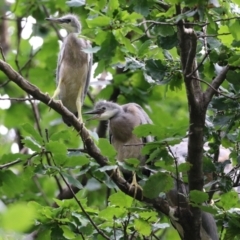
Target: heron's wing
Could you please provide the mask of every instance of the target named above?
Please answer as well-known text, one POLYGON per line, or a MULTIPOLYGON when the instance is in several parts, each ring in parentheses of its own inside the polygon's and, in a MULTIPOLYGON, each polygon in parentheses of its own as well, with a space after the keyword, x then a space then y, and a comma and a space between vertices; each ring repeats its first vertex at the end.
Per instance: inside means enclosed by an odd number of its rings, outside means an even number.
MULTIPOLYGON (((144 124, 152 124, 152 121, 148 115, 141 106, 135 103, 129 103, 122 106, 124 111, 126 112, 131 111, 133 115, 134 113, 134 118, 136 118, 139 120, 134 122, 138 123, 134 125, 136 126, 144 124)), ((152 142, 153 141, 153 137, 149 136, 145 137, 144 136, 143 141, 144 143, 148 142, 152 142)))
POLYGON ((60 51, 58 55, 58 60, 56 72, 56 83, 58 86, 59 78, 59 74, 61 66, 63 59, 64 52, 65 48, 65 42, 64 39, 60 50, 60 51))
MULTIPOLYGON (((92 65, 93 61, 93 55, 89 53, 88 54, 88 70, 86 82, 84 92, 84 98, 86 97, 90 82, 91 74, 92 65)), ((86 42, 86 46, 87 48, 91 47, 91 45, 89 41, 87 39, 86 42)))

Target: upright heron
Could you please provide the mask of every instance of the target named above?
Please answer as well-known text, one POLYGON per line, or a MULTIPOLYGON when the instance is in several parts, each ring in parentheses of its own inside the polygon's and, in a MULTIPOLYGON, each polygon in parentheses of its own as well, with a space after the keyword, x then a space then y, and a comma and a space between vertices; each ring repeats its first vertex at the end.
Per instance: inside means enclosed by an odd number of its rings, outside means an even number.
MULTIPOLYGON (((95 104, 94 110, 86 113, 87 114, 96 114, 90 119, 105 120, 109 120, 109 125, 110 141, 112 145, 113 145, 117 152, 117 161, 123 162, 129 158, 138 158, 142 166, 146 160, 146 156, 142 155, 141 151, 144 142, 145 143, 153 141, 152 137, 148 136, 145 138, 139 138, 133 133, 133 129, 138 126, 144 124, 151 124, 152 122, 146 112, 138 104, 132 103, 126 104, 121 106, 115 103, 107 101, 100 101, 95 104)), ((122 169, 123 174, 126 180, 129 180, 129 178, 132 178, 131 186, 138 186, 135 175, 124 169, 122 169), (131 174, 131 177, 128 175, 131 174)))
MULTIPOLYGON (((78 35, 81 31, 81 24, 79 20, 76 16, 72 14, 68 14, 60 18, 46 18, 46 20, 56 23, 60 24, 67 30, 68 34, 64 40, 58 56, 57 70, 56 75, 56 79, 57 87, 49 103, 58 95, 59 99, 66 108, 77 116, 78 116, 80 122, 82 122, 81 108, 88 90, 91 72, 92 62, 92 55, 84 52, 83 49, 87 48, 91 46, 89 41, 78 37, 78 35)), ((63 121, 68 125, 70 125, 67 119, 63 118, 63 121)))

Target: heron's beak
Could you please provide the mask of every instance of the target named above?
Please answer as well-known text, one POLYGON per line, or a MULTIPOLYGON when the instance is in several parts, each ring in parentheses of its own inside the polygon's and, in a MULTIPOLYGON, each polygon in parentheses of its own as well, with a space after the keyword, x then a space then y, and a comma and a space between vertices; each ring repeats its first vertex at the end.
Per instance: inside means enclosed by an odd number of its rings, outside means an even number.
POLYGON ((83 113, 86 114, 94 114, 94 116, 90 117, 92 118, 87 119, 87 121, 95 119, 98 119, 101 115, 103 113, 102 109, 97 109, 87 112, 83 113))

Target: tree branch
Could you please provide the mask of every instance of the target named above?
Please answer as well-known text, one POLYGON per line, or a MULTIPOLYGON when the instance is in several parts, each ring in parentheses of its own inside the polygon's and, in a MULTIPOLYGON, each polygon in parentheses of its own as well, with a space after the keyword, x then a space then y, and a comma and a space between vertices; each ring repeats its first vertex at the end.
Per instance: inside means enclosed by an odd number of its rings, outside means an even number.
MULTIPOLYGON (((50 98, 48 95, 44 94, 35 86, 26 80, 18 73, 8 64, 1 60, 0 61, 0 70, 5 73, 8 78, 14 82, 22 89, 28 93, 36 99, 37 99, 49 106, 68 120, 75 129, 80 135, 85 145, 89 155, 94 158, 101 167, 108 166, 108 159, 101 155, 100 151, 95 144, 91 138, 87 130, 84 126, 84 124, 80 123, 76 117, 63 106, 61 104, 54 100, 48 105, 50 98)), ((152 205, 156 210, 161 212, 167 215, 169 214, 169 207, 167 201, 164 199, 159 197, 155 199, 151 199, 144 197, 141 189, 137 188, 136 196, 135 193, 135 189, 130 187, 130 184, 124 179, 114 170, 108 170, 106 172, 116 184, 119 188, 122 191, 129 196, 134 197, 138 200, 152 205)))
POLYGON ((229 67, 227 64, 222 70, 213 80, 211 84, 211 87, 209 86, 204 93, 203 96, 205 104, 206 108, 207 106, 211 100, 214 94, 221 84, 222 84, 226 77, 226 75, 229 69, 229 67))

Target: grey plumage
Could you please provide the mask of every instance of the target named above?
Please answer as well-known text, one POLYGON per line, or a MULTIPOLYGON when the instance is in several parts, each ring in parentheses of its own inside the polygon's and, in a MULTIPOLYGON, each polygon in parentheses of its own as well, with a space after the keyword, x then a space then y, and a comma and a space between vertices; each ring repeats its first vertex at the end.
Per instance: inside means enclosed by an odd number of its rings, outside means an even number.
MULTIPOLYGON (((77 17, 71 13, 60 18, 47 18, 47 20, 60 24, 66 29, 68 33, 67 37, 63 41, 63 43, 59 53, 57 67, 56 75, 56 79, 57 87, 51 100, 58 95, 59 98, 64 106, 78 117, 80 122, 82 122, 81 110, 89 85, 91 72, 92 62, 92 55, 82 51, 83 49, 91 47, 90 41, 84 39, 78 38, 78 35, 81 31, 81 24, 77 17)), ((69 125, 68 120, 63 118, 64 122, 69 125)))
MULTIPOLYGON (((94 110, 87 114, 95 114, 91 119, 105 120, 109 120, 109 127, 110 139, 111 143, 117 151, 117 160, 122 162, 126 159, 131 158, 136 158, 140 160, 142 165, 145 163, 146 157, 141 154, 141 150, 144 143, 153 141, 151 136, 144 138, 139 138, 132 132, 134 128, 140 125, 145 124, 151 124, 152 122, 148 115, 142 108, 142 107, 135 103, 129 103, 121 106, 115 103, 106 101, 100 101, 95 104, 94 110)), ((127 173, 126 169, 123 173, 127 173)))

